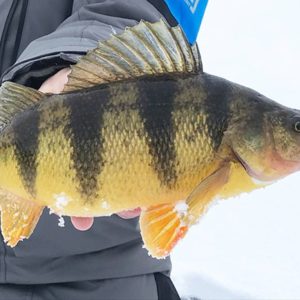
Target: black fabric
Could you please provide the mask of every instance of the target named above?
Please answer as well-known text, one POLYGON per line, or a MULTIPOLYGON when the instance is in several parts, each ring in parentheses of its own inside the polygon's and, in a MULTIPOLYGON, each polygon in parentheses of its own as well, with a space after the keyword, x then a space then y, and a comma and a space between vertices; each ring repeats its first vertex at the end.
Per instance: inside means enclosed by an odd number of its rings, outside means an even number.
POLYGON ((23 67, 22 72, 16 72, 14 79, 14 82, 37 89, 38 89, 44 81, 57 72, 63 68, 69 67, 73 62, 67 60, 61 57, 52 57, 47 59, 41 60, 37 60, 29 64, 24 68, 23 67))
MULTIPOLYGON (((26 70, 22 68, 20 70, 16 67, 21 63, 14 64, 17 58, 15 55, 16 53, 21 54, 15 47, 14 50, 15 52, 11 60, 7 58, 9 51, 0 52, 0 55, 5 53, 5 57, 3 57, 2 61, 6 61, 5 66, 0 67, 1 82, 12 69, 15 70, 13 77, 5 78, 5 80, 10 80, 29 87, 38 88, 40 83, 42 82, 57 71, 72 63, 68 60, 60 59, 57 60, 54 69, 50 59, 41 58, 46 61, 41 64, 33 62, 34 64, 30 63, 26 66, 26 70), (41 74, 37 72, 38 68, 41 70, 41 74)), ((30 43, 28 31, 29 23, 34 26, 34 30, 31 31, 34 37, 37 38, 49 33, 48 29, 50 28, 54 29, 56 23, 56 26, 60 24, 70 16, 72 12, 72 6, 76 8, 79 1, 67 0, 62 1, 58 8, 59 16, 53 16, 50 21, 49 18, 50 14, 46 14, 41 11, 37 13, 33 1, 19 1, 15 0, 16 3, 23 3, 28 2, 27 15, 35 14, 35 17, 31 20, 26 16, 25 26, 18 26, 17 34, 22 36, 22 40, 19 48, 24 49, 25 45, 30 43), (44 21, 39 20, 39 25, 36 24, 36 15, 40 18, 44 18, 44 21), (36 30, 36 27, 43 29, 36 30)), ((163 0, 148 0, 146 1, 156 8, 165 18, 171 26, 175 26, 178 24, 163 0)), ((90 1, 86 3, 87 7, 94 4, 93 9, 95 9, 98 3, 105 6, 105 1, 90 1)), ((11 30, 16 30, 16 26, 11 26, 11 22, 7 21, 7 29, 11 30)), ((74 51, 70 54, 85 54, 81 51, 74 51)), ((56 0, 53 4, 53 6, 57 6, 59 0, 56 0)), ((18 20, 15 12, 13 15, 14 20, 18 20)), ((111 4, 107 1, 108 5, 115 5, 118 7, 116 2, 111 4)), ((44 2, 37 6, 38 7, 44 7, 44 2)), ((23 5, 23 15, 26 11, 24 4, 23 5)), ((21 60, 22 65, 27 60, 21 60)), ((11 38, 14 35, 8 34, 11 38)), ((143 19, 147 19, 149 17, 143 17, 143 19)), ((132 24, 127 24, 127 26, 132 26, 132 24)), ((50 9, 46 7, 46 11, 50 9)), ((55 54, 52 52, 51 56, 55 54)), ((14 11, 13 7, 11 10, 14 11)))
POLYGON ((168 7, 164 1, 162 0, 148 0, 148 2, 150 2, 166 19, 169 24, 173 27, 178 25, 178 23, 174 17, 171 13, 168 7))
MULTIPOLYGON (((20 285, 10 284, 0 284, 0 300, 157 300, 156 284, 153 273, 132 277, 101 280, 91 280, 74 282, 50 284, 20 285)), ((167 300, 170 298, 166 298, 163 300, 167 300)))
MULTIPOLYGON (((0 10, 3 6, 8 11, 5 15, 5 11, 1 10, 0 13, 1 23, 0 30, 0 76, 12 67, 24 50, 31 42, 56 30, 58 26, 72 14, 73 2, 75 0, 37 0, 15 0, 9 5, 8 0, 0 0, 0 10), (55 13, 50 12, 55 8, 55 13)), ((60 68, 60 69, 64 67, 63 63, 60 68)), ((52 75, 48 73, 48 77, 52 75)), ((25 84, 22 81, 21 84, 25 84)))
POLYGON ((180 297, 173 283, 169 277, 161 273, 155 273, 154 276, 155 276, 155 280, 157 287, 158 300, 180 300, 180 297))
POLYGON ((6 21, 0 44, 0 75, 8 67, 16 61, 23 27, 28 3, 28 0, 19 1, 15 0, 13 3, 6 21))

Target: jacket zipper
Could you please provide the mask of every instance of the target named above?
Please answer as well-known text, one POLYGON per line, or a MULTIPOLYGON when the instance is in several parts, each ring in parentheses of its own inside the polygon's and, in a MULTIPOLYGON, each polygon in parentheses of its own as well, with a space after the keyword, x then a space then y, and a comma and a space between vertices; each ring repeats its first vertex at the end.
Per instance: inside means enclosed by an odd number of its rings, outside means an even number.
POLYGON ((5 24, 3 31, 2 36, 0 43, 0 75, 10 66, 16 61, 19 49, 26 13, 27 8, 28 4, 28 0, 14 0, 11 7, 7 18, 5 24))

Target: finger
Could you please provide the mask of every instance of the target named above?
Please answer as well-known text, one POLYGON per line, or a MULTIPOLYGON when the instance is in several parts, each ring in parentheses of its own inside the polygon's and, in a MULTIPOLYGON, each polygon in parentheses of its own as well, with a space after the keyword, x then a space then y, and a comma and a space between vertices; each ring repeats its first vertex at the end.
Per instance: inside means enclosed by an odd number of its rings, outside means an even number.
POLYGON ((65 68, 61 70, 54 75, 49 78, 43 83, 39 89, 40 92, 47 93, 58 94, 62 92, 64 88, 65 84, 67 84, 68 80, 68 75, 70 74, 71 70, 70 68, 65 68))
POLYGON ((94 220, 94 218, 90 217, 71 217, 71 221, 73 225, 76 229, 81 231, 85 231, 91 228, 93 224, 94 220))
POLYGON ((129 219, 134 218, 140 215, 141 211, 141 208, 137 208, 132 210, 123 211, 117 214, 120 217, 124 219, 129 219))

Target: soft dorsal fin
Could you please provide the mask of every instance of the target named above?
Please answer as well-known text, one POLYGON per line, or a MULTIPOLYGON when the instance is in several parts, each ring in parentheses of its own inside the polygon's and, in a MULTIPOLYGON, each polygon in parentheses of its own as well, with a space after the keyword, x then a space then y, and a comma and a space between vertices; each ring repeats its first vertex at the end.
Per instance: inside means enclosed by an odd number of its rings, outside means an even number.
POLYGON ((20 112, 37 103, 44 95, 44 94, 34 89, 30 88, 12 82, 4 82, 0 88, 0 131, 9 123, 16 114, 20 112))
POLYGON ((108 40, 100 42, 97 48, 88 52, 88 54, 82 57, 76 65, 72 66, 72 71, 69 77, 69 81, 64 90, 65 92, 72 91, 110 82, 139 77, 147 75, 157 75, 175 73, 197 73, 202 71, 201 58, 196 44, 191 47, 186 39, 184 34, 179 26, 175 27, 171 27, 161 20, 153 24, 142 20, 138 25, 126 29, 122 34, 114 35, 108 40))

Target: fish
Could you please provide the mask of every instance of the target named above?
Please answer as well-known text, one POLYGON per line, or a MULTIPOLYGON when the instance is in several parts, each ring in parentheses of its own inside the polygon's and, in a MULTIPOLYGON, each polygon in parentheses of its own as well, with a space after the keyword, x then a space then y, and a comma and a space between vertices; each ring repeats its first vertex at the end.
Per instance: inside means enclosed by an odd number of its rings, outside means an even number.
POLYGON ((200 55, 197 45, 190 45, 180 27, 171 27, 162 20, 155 23, 143 21, 119 34, 112 35, 110 39, 101 42, 73 65, 69 80, 62 94, 44 94, 34 89, 8 81, 3 83, 0 89, 0 195, 1 229, 5 242, 13 248, 21 241, 30 237, 46 207, 60 216, 91 217, 108 216, 126 210, 141 208, 139 223, 143 242, 150 255, 158 259, 167 257, 176 245, 201 218, 216 199, 225 199, 266 186, 300 169, 300 111, 282 105, 249 88, 204 72, 200 55))

